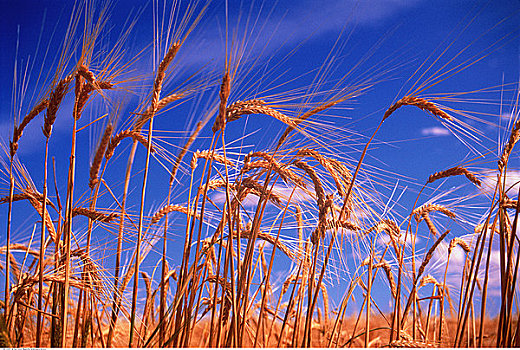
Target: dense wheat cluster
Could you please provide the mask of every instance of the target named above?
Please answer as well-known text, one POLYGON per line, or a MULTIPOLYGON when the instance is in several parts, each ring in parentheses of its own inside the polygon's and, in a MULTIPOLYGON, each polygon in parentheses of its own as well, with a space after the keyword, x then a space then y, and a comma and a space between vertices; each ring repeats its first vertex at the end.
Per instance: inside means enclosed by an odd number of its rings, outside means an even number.
MULTIPOLYGON (((275 81, 269 70, 253 68, 262 65, 248 41, 233 31, 224 37, 226 50, 222 61, 184 69, 182 59, 189 59, 190 36, 203 22, 208 6, 193 2, 186 6, 154 3, 154 39, 133 58, 124 50, 132 24, 121 31, 120 39, 109 48, 104 38, 110 22, 108 10, 80 0, 73 9, 56 66, 40 68, 50 77, 31 107, 14 108, 14 126, 4 143, 1 170, 3 184, 0 202, 7 232, 0 250, 4 294, 0 303, 0 347, 382 347, 511 347, 520 345, 520 329, 517 294, 520 246, 516 229, 520 208, 517 195, 509 190, 508 170, 520 133, 520 117, 513 112, 507 138, 493 156, 491 170, 484 172, 465 164, 433 172, 414 193, 415 203, 394 214, 378 193, 378 173, 365 165, 378 131, 405 109, 415 109, 419 118, 432 118, 472 142, 473 126, 463 120, 470 113, 442 106, 451 96, 429 97, 424 92, 444 78, 441 72, 403 94, 377 115, 372 134, 357 140, 341 126, 340 107, 371 89, 377 89, 378 72, 351 84, 347 76, 328 83, 326 67, 334 63, 332 54, 307 85, 294 87, 275 81), (455 177, 487 206, 485 215, 475 220, 467 210, 426 194, 446 191, 455 177), (24 129, 39 122, 41 126, 41 159, 27 164, 19 153, 24 146, 24 129), (236 133, 253 120, 270 120, 261 142, 252 141, 246 148, 248 135, 236 133), (490 278, 499 278, 499 308, 490 312, 487 307, 490 278), (69 121, 66 153, 52 129, 61 118, 69 121), (339 142, 356 142, 355 153, 338 152, 339 142), (498 271, 490 271, 493 249, 499 249, 498 271), (192 118, 182 131, 174 121, 186 119, 189 112, 192 118), (483 190, 484 179, 494 178, 493 191, 483 190), (92 134, 94 148, 83 150, 92 134), (341 284, 341 293, 331 291, 341 284)), ((419 79, 428 72, 424 68, 409 79, 419 79)))

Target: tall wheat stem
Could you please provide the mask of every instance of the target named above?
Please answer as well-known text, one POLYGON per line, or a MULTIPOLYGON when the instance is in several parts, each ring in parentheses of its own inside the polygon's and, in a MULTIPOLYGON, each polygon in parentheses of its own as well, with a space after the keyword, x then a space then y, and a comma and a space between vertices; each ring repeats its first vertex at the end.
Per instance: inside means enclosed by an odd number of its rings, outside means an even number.
MULTIPOLYGON (((457 322, 456 337, 455 335, 454 346, 461 343, 464 330, 467 321, 468 313, 467 303, 472 299, 477 281, 476 277, 468 280, 465 286, 464 298, 460 301, 459 306, 462 306, 460 312, 459 318, 457 322)), ((487 235, 487 231, 489 227, 489 223, 491 219, 492 211, 490 210, 485 222, 482 226, 482 229, 477 239, 475 246, 475 252, 472 259, 469 271, 468 276, 477 276, 485 246, 485 242, 487 235)), ((501 173, 499 173, 491 203, 495 203, 496 197, 499 190, 499 185, 501 182, 501 173)), ((495 218, 491 228, 491 239, 492 239, 498 217, 495 214, 495 218)))
POLYGON ((14 192, 14 184, 13 167, 14 155, 11 151, 10 162, 10 166, 9 175, 10 179, 9 196, 8 212, 7 223, 6 246, 5 279, 5 285, 4 308, 4 319, 8 329, 10 324, 9 312, 10 304, 10 242, 11 230, 12 212, 12 208, 14 192))
POLYGON ((67 191, 66 212, 64 231, 64 252, 65 256, 64 261, 65 267, 64 272, 65 270, 64 282, 62 294, 61 316, 62 324, 61 347, 66 347, 67 321, 69 297, 70 273, 71 242, 72 228, 73 190, 74 192, 75 164, 77 119, 74 115, 72 131, 71 152, 68 179, 67 191))
MULTIPOLYGON (((268 286, 270 282, 270 277, 274 262, 275 252, 276 252, 277 244, 288 208, 296 189, 296 187, 294 187, 287 201, 287 204, 284 209, 282 215, 273 247, 271 254, 269 266, 264 284, 265 286, 264 291, 262 297, 262 302, 259 316, 259 320, 256 331, 256 336, 254 342, 253 347, 256 347, 258 338, 260 334, 265 334, 265 329, 262 333, 261 331, 263 323, 263 315, 265 311, 267 295, 268 286)), ((264 347, 269 345, 264 343, 264 347)), ((271 189, 273 189, 274 183, 271 189)))
POLYGON ((373 253, 373 239, 371 239, 370 252, 370 256, 368 269, 367 292, 366 310, 365 331, 365 340, 364 347, 368 349, 370 341, 369 335, 370 333, 370 323, 371 301, 372 279, 373 257, 372 259, 373 253))
POLYGON ((49 137, 47 137, 46 140, 44 162, 44 171, 43 190, 42 213, 41 215, 42 219, 40 242, 39 272, 39 279, 38 283, 39 287, 38 298, 38 313, 37 317, 36 340, 36 347, 41 347, 42 319, 43 295, 43 276, 45 249, 45 220, 46 214, 47 192, 47 180, 48 170, 47 172, 48 159, 49 137))
POLYGON ((152 140, 153 123, 154 119, 154 112, 149 120, 148 145, 145 164, 143 181, 141 194, 140 209, 138 229, 136 248, 136 256, 134 270, 134 280, 130 324, 130 330, 129 347, 132 347, 133 343, 137 298, 138 287, 140 258, 144 213, 144 207, 146 188, 149 168, 152 140))
MULTIPOLYGON (((164 282, 166 275, 167 262, 166 261, 167 241, 168 219, 169 215, 167 213, 165 216, 163 236, 163 248, 161 260, 162 267, 161 268, 161 277, 160 294, 159 317, 159 347, 163 347, 164 343, 165 329, 164 318, 166 306, 166 283, 164 282)), ((169 187, 167 200, 167 204, 169 207, 170 203, 173 183, 173 175, 169 182, 169 187)), ((188 214, 190 209, 188 206, 188 214)), ((188 219, 189 221, 189 214, 188 219)))
POLYGON ((120 278, 121 269, 120 267, 121 263, 122 243, 123 238, 126 204, 128 193, 133 162, 138 142, 134 140, 128 159, 125 175, 125 179, 123 193, 123 197, 121 201, 121 211, 120 220, 118 228, 118 237, 116 253, 116 258, 114 270, 114 289, 113 296, 112 311, 107 339, 107 347, 111 347, 115 328, 121 304, 122 296, 118 289, 120 278))

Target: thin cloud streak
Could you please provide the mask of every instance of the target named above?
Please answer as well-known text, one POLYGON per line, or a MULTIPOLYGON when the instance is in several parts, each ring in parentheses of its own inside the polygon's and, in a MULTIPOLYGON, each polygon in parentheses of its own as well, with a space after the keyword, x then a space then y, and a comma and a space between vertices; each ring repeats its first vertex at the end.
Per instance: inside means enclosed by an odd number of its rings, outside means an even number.
POLYGON ((440 127, 431 127, 427 128, 423 128, 420 133, 424 136, 448 136, 450 135, 450 131, 448 129, 440 127))

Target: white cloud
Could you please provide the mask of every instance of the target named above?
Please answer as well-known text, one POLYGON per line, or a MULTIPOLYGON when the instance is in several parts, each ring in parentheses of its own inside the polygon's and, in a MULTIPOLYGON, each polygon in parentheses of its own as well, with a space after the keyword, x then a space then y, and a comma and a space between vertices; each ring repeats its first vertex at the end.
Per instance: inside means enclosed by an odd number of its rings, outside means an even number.
POLYGON ((425 136, 446 136, 450 135, 450 131, 448 129, 441 127, 431 127, 427 128, 423 128, 421 131, 421 134, 425 136))
MULTIPOLYGON (((474 251, 474 247, 471 243, 477 238, 474 233, 458 237, 470 244, 471 251, 468 258, 466 253, 457 245, 451 253, 446 277, 446 281, 450 288, 450 291, 454 297, 460 289, 461 280, 464 269, 464 263, 466 259, 471 260, 474 251)), ((426 269, 424 275, 429 274, 433 275, 438 281, 442 283, 446 267, 448 252, 449 240, 440 243, 436 250, 434 251, 432 260, 426 269)), ((500 254, 499 250, 494 248, 499 246, 498 238, 496 236, 493 243, 493 249, 490 255, 490 262, 488 276, 488 295, 492 296, 500 289, 500 254)), ((478 278, 481 284, 484 281, 486 269, 487 251, 487 245, 483 255, 479 269, 478 278)))
POLYGON ((510 120, 514 120, 515 117, 513 112, 504 112, 499 116, 504 120, 508 121, 510 120))
MULTIPOLYGON (((514 198, 518 192, 518 187, 520 183, 520 170, 508 170, 505 176, 505 186, 508 195, 512 198, 514 198)), ((493 193, 497 182, 496 172, 492 171, 487 174, 483 174, 484 176, 479 177, 482 182, 482 188, 485 192, 489 193, 493 193)))

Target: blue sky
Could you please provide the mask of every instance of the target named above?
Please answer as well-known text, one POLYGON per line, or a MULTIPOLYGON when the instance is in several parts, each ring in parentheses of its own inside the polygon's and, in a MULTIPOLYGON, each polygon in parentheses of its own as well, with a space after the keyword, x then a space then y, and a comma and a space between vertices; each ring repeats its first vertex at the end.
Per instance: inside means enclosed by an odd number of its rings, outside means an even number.
MULTIPOLYGON (((511 111, 510 100, 514 98, 520 63, 519 17, 520 1, 426 1, 422 0, 312 1, 281 0, 277 2, 253 2, 229 1, 229 29, 250 38, 245 68, 254 67, 245 75, 255 80, 265 69, 272 69, 272 82, 256 82, 248 91, 247 80, 231 95, 234 100, 249 98, 248 93, 260 93, 271 87, 278 93, 276 86, 280 81, 297 79, 286 88, 310 83, 316 69, 334 53, 334 68, 327 77, 331 82, 347 75, 346 84, 355 84, 370 78, 375 79, 373 87, 323 118, 346 130, 345 143, 352 137, 356 144, 341 149, 349 160, 358 160, 360 147, 377 125, 386 108, 402 96, 416 83, 461 65, 469 67, 425 91, 422 95, 466 92, 491 88, 487 91, 462 96, 466 101, 442 101, 442 105, 482 119, 478 122, 462 114, 455 116, 481 132, 476 141, 462 134, 455 135, 443 124, 421 111, 410 107, 401 109, 385 122, 367 156, 367 169, 377 169, 381 200, 396 210, 398 219, 407 213, 418 190, 431 173, 457 165, 489 152, 485 158, 471 163, 472 169, 483 173, 496 166, 497 147, 509 134, 499 126, 508 126, 507 116, 511 111), (338 37, 341 50, 333 47, 338 37)), ((49 50, 46 60, 50 66, 58 51, 57 46, 67 25, 71 1, 12 1, 0 0, 0 85, 0 136, 6 145, 12 130, 13 101, 11 91, 16 58, 17 75, 22 76, 26 66, 30 74, 26 97, 21 105, 21 116, 37 101, 40 86, 34 87, 47 46, 49 50)), ((225 3, 215 0, 179 55, 180 79, 200 68, 219 73, 223 64, 225 20, 225 3)), ((126 45, 128 58, 152 42, 152 10, 146 1, 121 1, 113 4, 111 12, 111 34, 102 39, 108 44, 114 41, 128 16, 143 11, 126 45)), ((250 118, 247 122, 229 126, 229 139, 251 134, 239 143, 243 145, 273 145, 272 133, 284 131, 279 124, 266 118, 250 118)), ((28 127, 20 144, 19 156, 29 169, 37 188, 41 188, 41 146, 44 141, 40 128, 42 121, 41 116, 28 127)), ((197 120, 198 99, 181 106, 183 112, 157 122, 160 127, 181 132, 192 127, 197 120)), ((61 115, 54 132, 61 137, 52 144, 58 157, 67 146, 70 116, 61 115)), ((102 129, 97 125, 82 141, 78 154, 88 160, 102 129)), ((456 207, 461 194, 470 195, 476 190, 466 186, 454 195, 447 194, 439 199, 456 207)), ((165 190, 153 185, 146 208, 158 208, 162 202, 154 194, 165 190)), ((457 179, 449 182, 442 190, 465 184, 457 179)), ((474 224, 485 209, 467 215, 474 224)), ((468 234, 463 225, 456 226, 454 235, 468 234)), ((183 140, 172 141, 170 152, 174 153, 183 140)), ((57 166, 66 175, 66 155, 57 166)), ((150 65, 151 56, 139 62, 137 68, 150 65)), ((3 233, 7 208, 1 208, 3 233)), ((95 117, 94 112, 82 120, 83 126, 95 117)), ((28 233, 25 229, 14 236, 20 238, 28 233)), ((432 188, 430 195, 434 198, 440 191, 432 188)), ((7 192, 6 182, 2 182, 0 191, 7 192)), ((518 156, 513 156, 511 164, 518 165, 518 156)), ((158 184, 162 180, 151 178, 151 183, 158 184)), ((156 163, 153 168, 161 172, 161 166, 156 163)), ((73 102, 66 99, 64 109, 73 102)), ((186 195, 179 191, 178 198, 183 199, 186 195)))

